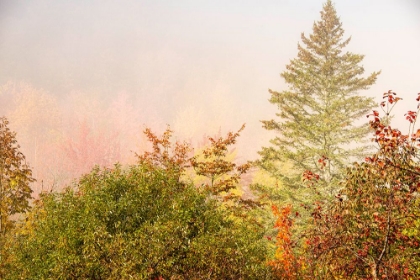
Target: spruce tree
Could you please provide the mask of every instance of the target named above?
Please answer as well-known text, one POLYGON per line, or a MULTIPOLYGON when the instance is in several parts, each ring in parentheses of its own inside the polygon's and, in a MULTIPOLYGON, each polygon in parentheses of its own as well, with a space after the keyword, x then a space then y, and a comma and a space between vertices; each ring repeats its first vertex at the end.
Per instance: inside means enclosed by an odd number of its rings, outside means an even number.
MULTIPOLYGON (((332 196, 336 187, 340 172, 349 162, 363 155, 367 148, 366 141, 368 130, 367 125, 358 125, 358 119, 368 113, 375 105, 373 98, 361 96, 358 92, 368 89, 375 81, 380 72, 374 72, 367 77, 363 77, 364 69, 360 64, 365 56, 343 50, 349 43, 351 38, 344 39, 344 30, 332 2, 328 0, 323 6, 321 13, 321 20, 314 22, 312 34, 308 37, 301 33, 302 44, 298 44, 298 56, 287 65, 285 71, 281 74, 289 88, 280 92, 269 90, 271 95, 270 102, 278 106, 277 120, 270 120, 262 121, 264 129, 278 131, 278 136, 271 140, 271 147, 265 147, 259 152, 261 156, 260 167, 267 171, 279 180, 283 188, 280 193, 272 188, 272 194, 281 195, 280 199, 285 199, 287 193, 292 200, 307 201, 308 197, 305 198, 305 189, 302 185, 302 174, 306 169, 320 174, 323 187, 319 192, 324 199, 332 196), (324 161, 318 161, 323 158, 329 159, 324 161)), ((315 198, 309 198, 310 202, 315 198)))

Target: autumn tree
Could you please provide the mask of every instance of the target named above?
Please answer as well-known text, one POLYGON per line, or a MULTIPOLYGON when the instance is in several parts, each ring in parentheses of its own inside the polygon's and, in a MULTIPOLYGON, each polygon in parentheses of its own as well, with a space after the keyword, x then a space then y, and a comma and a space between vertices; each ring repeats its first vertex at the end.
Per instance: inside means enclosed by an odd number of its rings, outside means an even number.
POLYGON ((277 119, 267 120, 262 121, 264 129, 279 132, 278 136, 271 140, 272 146, 263 148, 260 152, 261 157, 260 167, 266 170, 280 181, 281 185, 286 187, 287 192, 283 189, 281 195, 290 199, 303 201, 307 198, 299 191, 304 191, 301 182, 301 175, 304 170, 318 170, 326 184, 324 190, 319 190, 324 197, 330 197, 333 193, 336 179, 340 177, 340 173, 352 158, 356 158, 364 154, 367 148, 361 145, 361 140, 368 134, 367 125, 358 125, 356 121, 374 107, 373 99, 359 95, 360 91, 367 89, 375 82, 379 72, 375 72, 363 78, 364 69, 360 64, 365 56, 345 51, 345 47, 349 44, 350 38, 344 38, 344 30, 332 2, 328 0, 324 5, 321 14, 321 20, 315 22, 309 37, 302 33, 301 38, 303 44, 298 44, 298 56, 290 61, 282 75, 289 88, 280 92, 269 90, 271 97, 269 101, 278 107, 277 119), (326 167, 320 170, 317 161, 323 156, 329 159, 326 167), (285 172, 284 167, 291 171, 285 172))
MULTIPOLYGON (((368 115, 374 134, 373 140, 377 147, 377 152, 365 158, 365 162, 357 163, 348 168, 340 185, 341 189, 332 204, 318 202, 312 214, 314 227, 307 231, 310 261, 314 275, 323 279, 405 279, 418 279, 420 275, 420 237, 418 233, 420 222, 419 210, 420 170, 419 160, 420 130, 415 130, 415 123, 420 111, 409 111, 405 116, 410 125, 410 131, 406 134, 390 126, 389 120, 390 110, 400 98, 390 91, 384 94, 385 101, 381 104, 385 114, 382 118, 377 110, 368 115)), ((305 179, 315 186, 323 183, 315 173, 305 172, 305 179)), ((420 95, 416 101, 420 101, 420 95)))
POLYGON ((292 229, 294 225, 294 217, 298 215, 298 213, 292 213, 292 207, 290 204, 279 208, 276 206, 272 205, 272 210, 276 220, 274 227, 277 229, 276 242, 276 250, 274 259, 268 262, 273 271, 273 275, 278 279, 300 279, 304 276, 305 270, 305 260, 304 255, 298 255, 295 248, 297 247, 298 243, 294 239, 292 229))
POLYGON ((3 236, 10 227, 12 222, 10 219, 12 215, 24 212, 29 209, 29 201, 32 191, 29 184, 34 181, 31 170, 25 162, 25 157, 19 150, 19 146, 16 139, 16 134, 9 129, 9 122, 5 117, 1 117, 0 120, 0 235, 3 236))
POLYGON ((237 164, 227 157, 229 153, 229 148, 236 143, 238 137, 245 127, 245 124, 235 133, 229 132, 226 137, 209 137, 210 145, 203 150, 201 155, 197 155, 190 159, 191 165, 197 175, 207 178, 206 182, 202 184, 208 192, 213 196, 217 197, 223 201, 229 201, 233 202, 233 205, 241 207, 246 205, 251 206, 255 204, 255 202, 251 200, 242 198, 237 189, 242 175, 246 173, 251 168, 251 162, 247 162, 243 164, 237 164))

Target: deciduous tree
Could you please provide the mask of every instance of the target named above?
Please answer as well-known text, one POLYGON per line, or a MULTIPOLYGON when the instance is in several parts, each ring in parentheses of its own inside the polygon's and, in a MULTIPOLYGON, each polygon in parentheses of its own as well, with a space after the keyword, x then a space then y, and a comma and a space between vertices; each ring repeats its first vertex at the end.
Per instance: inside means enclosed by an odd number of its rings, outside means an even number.
POLYGON ((221 207, 219 201, 211 198, 201 189, 181 180, 179 176, 188 163, 185 146, 181 144, 175 146, 173 152, 169 141, 170 131, 158 138, 148 130, 148 136, 153 142, 153 151, 139 156, 139 164, 123 169, 118 165, 113 168, 101 170, 97 168, 80 180, 77 189, 69 188, 61 193, 47 193, 43 194, 25 223, 20 226, 12 238, 12 251, 14 258, 10 258, 4 273, 6 279, 15 279, 21 277, 29 279, 55 278, 93 279, 266 279, 269 274, 266 264, 266 242, 263 238, 263 230, 253 223, 235 223, 230 218, 230 211, 221 207))
POLYGON ((305 261, 304 255, 297 255, 295 248, 298 243, 293 238, 293 234, 292 229, 294 222, 293 216, 299 213, 292 214, 292 205, 287 205, 280 208, 276 206, 272 206, 272 210, 276 218, 275 227, 277 229, 276 242, 276 249, 275 258, 268 263, 273 270, 276 279, 301 279, 305 272, 305 261))
POLYGON ((235 133, 229 132, 226 138, 220 137, 217 138, 209 137, 210 145, 203 150, 202 155, 198 155, 190 159, 193 168, 197 175, 206 177, 208 181, 204 183, 205 188, 213 195, 216 196, 225 201, 229 200, 233 200, 237 202, 246 202, 234 191, 237 189, 241 176, 248 171, 251 166, 250 162, 240 165, 237 164, 227 158, 230 146, 236 143, 236 140, 240 133, 245 127, 244 124, 239 131, 235 133))
POLYGON ((24 155, 19 150, 19 146, 16 139, 16 134, 9 129, 9 122, 5 117, 1 117, 0 120, 0 236, 3 236, 10 227, 12 222, 10 219, 11 216, 18 213, 22 213, 29 209, 29 201, 32 191, 29 184, 34 181, 31 170, 26 164, 24 155))
MULTIPOLYGON (((378 110, 367 116, 371 118, 370 125, 374 132, 373 140, 377 145, 378 151, 370 156, 366 157, 364 162, 355 164, 347 170, 341 185, 341 190, 332 204, 326 205, 321 202, 317 204, 312 214, 314 223, 314 227, 306 233, 310 246, 309 254, 314 274, 323 279, 331 278, 360 279, 418 279, 420 275, 419 267, 420 263, 420 237, 418 233, 420 218, 418 208, 419 203, 420 179, 419 151, 420 143, 420 130, 416 131, 414 125, 420 110, 410 111, 405 115, 410 125, 409 134, 404 134, 399 130, 390 126, 388 117, 390 113, 389 109, 400 99, 391 91, 384 94, 385 101, 381 104, 385 112, 385 116, 381 118, 378 110)), ((313 182, 318 180, 319 176, 311 172, 306 172, 305 178, 313 182)), ((315 185, 323 183, 319 180, 315 185)), ((420 95, 416 101, 420 101, 420 95)))

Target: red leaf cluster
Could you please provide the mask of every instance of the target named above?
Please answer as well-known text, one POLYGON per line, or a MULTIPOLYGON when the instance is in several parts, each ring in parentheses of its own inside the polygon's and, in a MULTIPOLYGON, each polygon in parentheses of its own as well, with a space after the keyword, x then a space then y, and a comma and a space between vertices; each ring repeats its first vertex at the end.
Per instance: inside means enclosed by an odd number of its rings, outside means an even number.
MULTIPOLYGON (((394 92, 389 91, 383 95, 385 100, 381 104, 386 114, 383 119, 377 110, 366 116, 372 118, 369 123, 374 132, 372 140, 377 144, 378 150, 372 155, 365 157, 365 161, 347 169, 340 193, 334 196, 338 199, 331 202, 316 202, 312 211, 313 226, 304 233, 307 239, 307 261, 312 267, 306 270, 312 277, 324 279, 418 279, 420 272, 418 268, 420 261, 419 247, 420 236, 409 233, 418 231, 420 220, 418 206, 420 202, 420 172, 419 155, 420 129, 413 130, 418 112, 410 111, 405 115, 410 124, 409 132, 405 134, 389 125, 389 113, 397 101, 401 100, 394 92)), ((303 175, 304 181, 316 181, 320 177, 311 171, 306 171, 303 175)), ((317 163, 324 164, 325 159, 320 159, 317 163)), ((420 102, 420 93, 416 100, 420 102)))

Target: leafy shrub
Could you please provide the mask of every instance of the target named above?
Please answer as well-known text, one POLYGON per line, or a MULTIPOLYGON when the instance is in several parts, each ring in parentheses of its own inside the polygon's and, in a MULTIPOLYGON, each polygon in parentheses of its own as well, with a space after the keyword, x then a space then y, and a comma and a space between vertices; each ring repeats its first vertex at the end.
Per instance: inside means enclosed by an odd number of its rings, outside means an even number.
POLYGON ((33 209, 28 215, 25 223, 20 225, 9 239, 11 252, 7 268, 6 279, 107 279, 152 279, 160 277, 164 279, 263 279, 267 277, 266 258, 266 244, 263 238, 263 231, 257 226, 246 222, 238 223, 233 221, 228 210, 192 185, 184 183, 166 169, 148 164, 140 164, 124 170, 118 164, 112 169, 95 169, 89 174, 80 179, 79 184, 60 193, 45 193, 36 201, 33 209))

